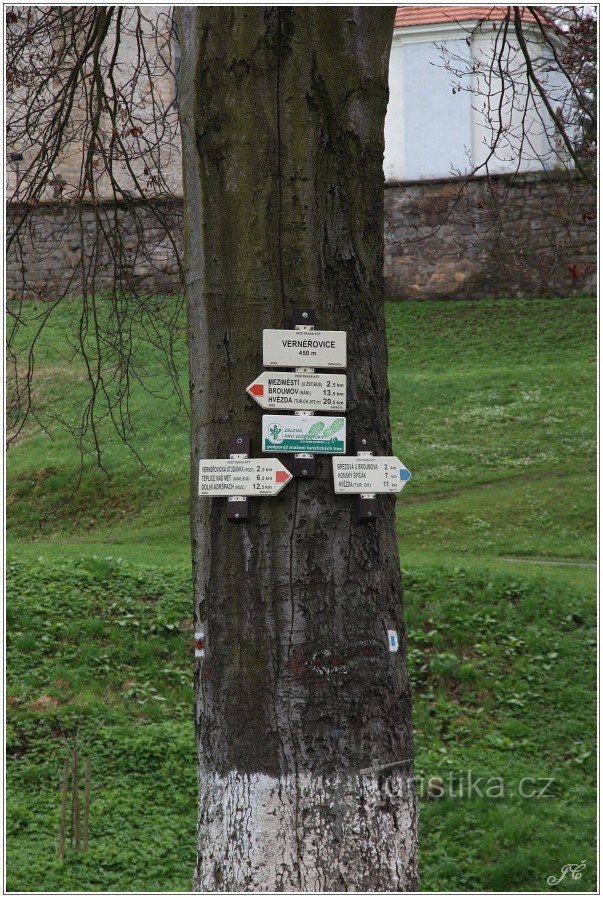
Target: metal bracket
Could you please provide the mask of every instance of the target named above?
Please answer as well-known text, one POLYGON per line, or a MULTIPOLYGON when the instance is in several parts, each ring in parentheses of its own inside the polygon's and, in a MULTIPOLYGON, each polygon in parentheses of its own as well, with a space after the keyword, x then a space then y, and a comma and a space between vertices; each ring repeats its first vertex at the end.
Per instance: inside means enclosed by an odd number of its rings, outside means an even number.
POLYGON ((312 309, 300 308, 294 310, 292 314, 292 322, 295 329, 300 329, 304 328, 313 329, 316 327, 316 312, 312 309))
MULTIPOLYGON (((289 468, 291 472, 295 477, 308 479, 315 477, 316 469, 316 462, 314 454, 304 453, 295 454, 289 464, 289 468)), ((294 310, 292 317, 293 324, 296 331, 311 331, 315 329, 316 323, 316 314, 314 310, 301 308, 294 310)), ((316 369, 307 367, 299 367, 295 369, 296 373, 314 373, 316 369)), ((295 410, 294 415, 312 415, 315 413, 310 410, 295 410)))
MULTIPOLYGON (((376 495, 373 493, 365 493, 356 496, 356 521, 359 523, 366 523, 374 521, 378 515, 376 495)), ((373 438, 369 435, 361 434, 354 437, 354 448, 358 457, 369 457, 373 455, 373 438)))
MULTIPOLYGON (((244 522, 248 520, 248 499, 244 496, 233 496, 227 498, 227 520, 234 522, 244 522)), ((228 445, 229 455, 230 459, 241 459, 250 457, 251 445, 250 435, 241 434, 229 437, 228 445)))
POLYGON ((316 469, 316 463, 315 456, 311 454, 297 454, 292 457, 288 463, 289 470, 294 477, 309 479, 315 477, 316 469))

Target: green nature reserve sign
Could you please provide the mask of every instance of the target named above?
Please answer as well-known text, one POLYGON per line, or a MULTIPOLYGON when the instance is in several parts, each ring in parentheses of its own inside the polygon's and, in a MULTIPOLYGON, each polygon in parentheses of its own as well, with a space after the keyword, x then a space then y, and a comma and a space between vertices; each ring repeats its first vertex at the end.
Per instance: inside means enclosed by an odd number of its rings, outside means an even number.
POLYGON ((262 415, 262 452, 283 453, 344 454, 346 447, 346 419, 342 417, 299 415, 262 415))

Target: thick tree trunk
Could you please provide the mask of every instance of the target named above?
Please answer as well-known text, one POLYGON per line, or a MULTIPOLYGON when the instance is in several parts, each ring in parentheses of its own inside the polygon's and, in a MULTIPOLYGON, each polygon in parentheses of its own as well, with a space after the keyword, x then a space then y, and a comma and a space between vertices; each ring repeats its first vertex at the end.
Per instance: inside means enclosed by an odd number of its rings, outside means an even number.
POLYGON ((250 523, 227 523, 226 500, 197 498, 197 460, 228 455, 228 435, 249 432, 254 453, 259 455, 261 411, 244 389, 262 370, 262 328, 290 327, 294 307, 314 307, 320 328, 348 331, 348 434, 371 432, 378 455, 391 453, 382 275, 383 188, 382 159, 388 64, 394 7, 183 7, 179 9, 182 58, 180 95, 184 162, 192 420, 192 532, 197 622, 206 626, 206 656, 195 672, 199 767, 199 835, 195 890, 413 890, 417 888, 416 805, 412 777, 412 740, 399 565, 392 496, 379 498, 379 519, 370 525, 355 524, 353 498, 334 495, 330 458, 317 458, 317 479, 292 482, 274 499, 250 500, 250 523), (399 632, 400 652, 388 651, 387 629, 399 632))

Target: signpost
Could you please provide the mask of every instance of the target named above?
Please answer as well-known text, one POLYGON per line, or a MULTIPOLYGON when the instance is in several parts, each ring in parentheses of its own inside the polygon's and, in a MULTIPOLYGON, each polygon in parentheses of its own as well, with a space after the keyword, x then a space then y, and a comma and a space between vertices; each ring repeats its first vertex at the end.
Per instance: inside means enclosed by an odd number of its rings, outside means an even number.
POLYGON ((200 459, 199 467, 198 496, 203 497, 228 497, 227 510, 228 521, 246 521, 248 514, 248 496, 276 496, 293 478, 293 474, 276 458, 249 458, 250 450, 250 437, 246 435, 236 435, 229 438, 230 457, 226 459, 200 459))
POLYGON ((221 459, 199 460, 199 496, 217 497, 244 496, 276 496, 292 478, 291 474, 277 458, 248 458, 246 459, 221 459))
POLYGON ((315 330, 316 318, 314 310, 297 308, 293 313, 294 330, 263 329, 263 365, 276 368, 294 367, 295 370, 263 371, 245 390, 263 408, 269 410, 293 410, 294 414, 263 414, 262 419, 262 453, 293 454, 287 468, 276 458, 250 459, 250 439, 248 435, 231 436, 229 441, 230 458, 199 460, 199 497, 228 497, 228 520, 247 521, 249 496, 275 496, 294 477, 315 477, 315 454, 333 454, 334 493, 355 495, 357 521, 373 521, 377 515, 377 494, 395 494, 402 490, 412 475, 396 456, 373 456, 372 436, 368 435, 355 436, 355 456, 346 456, 346 419, 339 414, 347 409, 347 377, 338 373, 316 373, 315 369, 346 368, 346 332, 315 330), (315 414, 315 410, 335 413, 331 415, 315 414))
POLYGON ((344 454, 346 446, 346 421, 343 417, 299 415, 262 415, 262 451, 281 453, 311 453, 344 454))
POLYGON ((294 330, 263 329, 263 362, 266 367, 282 368, 295 367, 295 372, 265 373, 246 389, 265 409, 293 409, 298 420, 294 421, 291 416, 269 421, 271 416, 263 416, 263 451, 291 452, 294 456, 290 463, 291 472, 297 477, 315 477, 315 453, 345 453, 345 419, 318 419, 308 423, 307 419, 317 411, 341 412, 346 410, 346 376, 316 374, 316 368, 341 369, 346 367, 347 349, 347 336, 345 331, 317 331, 315 310, 299 308, 294 310, 292 318, 294 330))
POLYGON ((369 493, 376 494, 397 493, 402 490, 412 475, 397 457, 361 456, 346 456, 333 459, 334 488, 336 494, 360 494, 369 493))
POLYGON ((247 387, 247 392, 264 409, 291 409, 341 412, 346 410, 346 376, 338 374, 323 374, 289 371, 264 372, 247 387))
POLYGON ((334 486, 336 494, 351 494, 356 496, 356 518, 358 522, 369 522, 375 520, 377 515, 377 494, 387 494, 400 492, 412 475, 396 456, 373 456, 373 441, 371 435, 359 435, 354 438, 354 445, 357 455, 333 459, 334 486))
POLYGON ((344 369, 346 365, 346 331, 321 331, 312 329, 294 330, 263 329, 263 364, 268 367, 286 368, 291 367, 302 367, 332 369, 344 369))

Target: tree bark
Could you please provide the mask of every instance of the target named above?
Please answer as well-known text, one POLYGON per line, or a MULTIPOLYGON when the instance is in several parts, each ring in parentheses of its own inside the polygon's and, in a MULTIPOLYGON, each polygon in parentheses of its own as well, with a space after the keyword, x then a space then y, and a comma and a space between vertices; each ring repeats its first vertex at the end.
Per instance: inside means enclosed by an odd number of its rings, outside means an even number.
POLYGON ((417 890, 417 810, 412 775, 412 737, 399 564, 392 497, 379 497, 379 519, 369 525, 355 524, 353 498, 334 495, 330 458, 317 458, 317 478, 292 482, 276 498, 250 501, 249 523, 227 523, 226 500, 197 498, 198 459, 227 456, 230 434, 251 433, 253 454, 259 455, 261 411, 244 389, 262 370, 262 328, 290 327, 294 307, 314 307, 320 328, 348 331, 348 434, 373 433, 376 454, 391 454, 383 293, 383 134, 394 7, 181 7, 178 11, 182 54, 180 100, 184 169, 192 427, 192 533, 196 622, 206 633, 206 656, 196 667, 196 726, 199 768, 198 861, 194 881, 195 891, 350 890, 417 890), (387 630, 397 630, 401 650, 389 652, 387 630))

